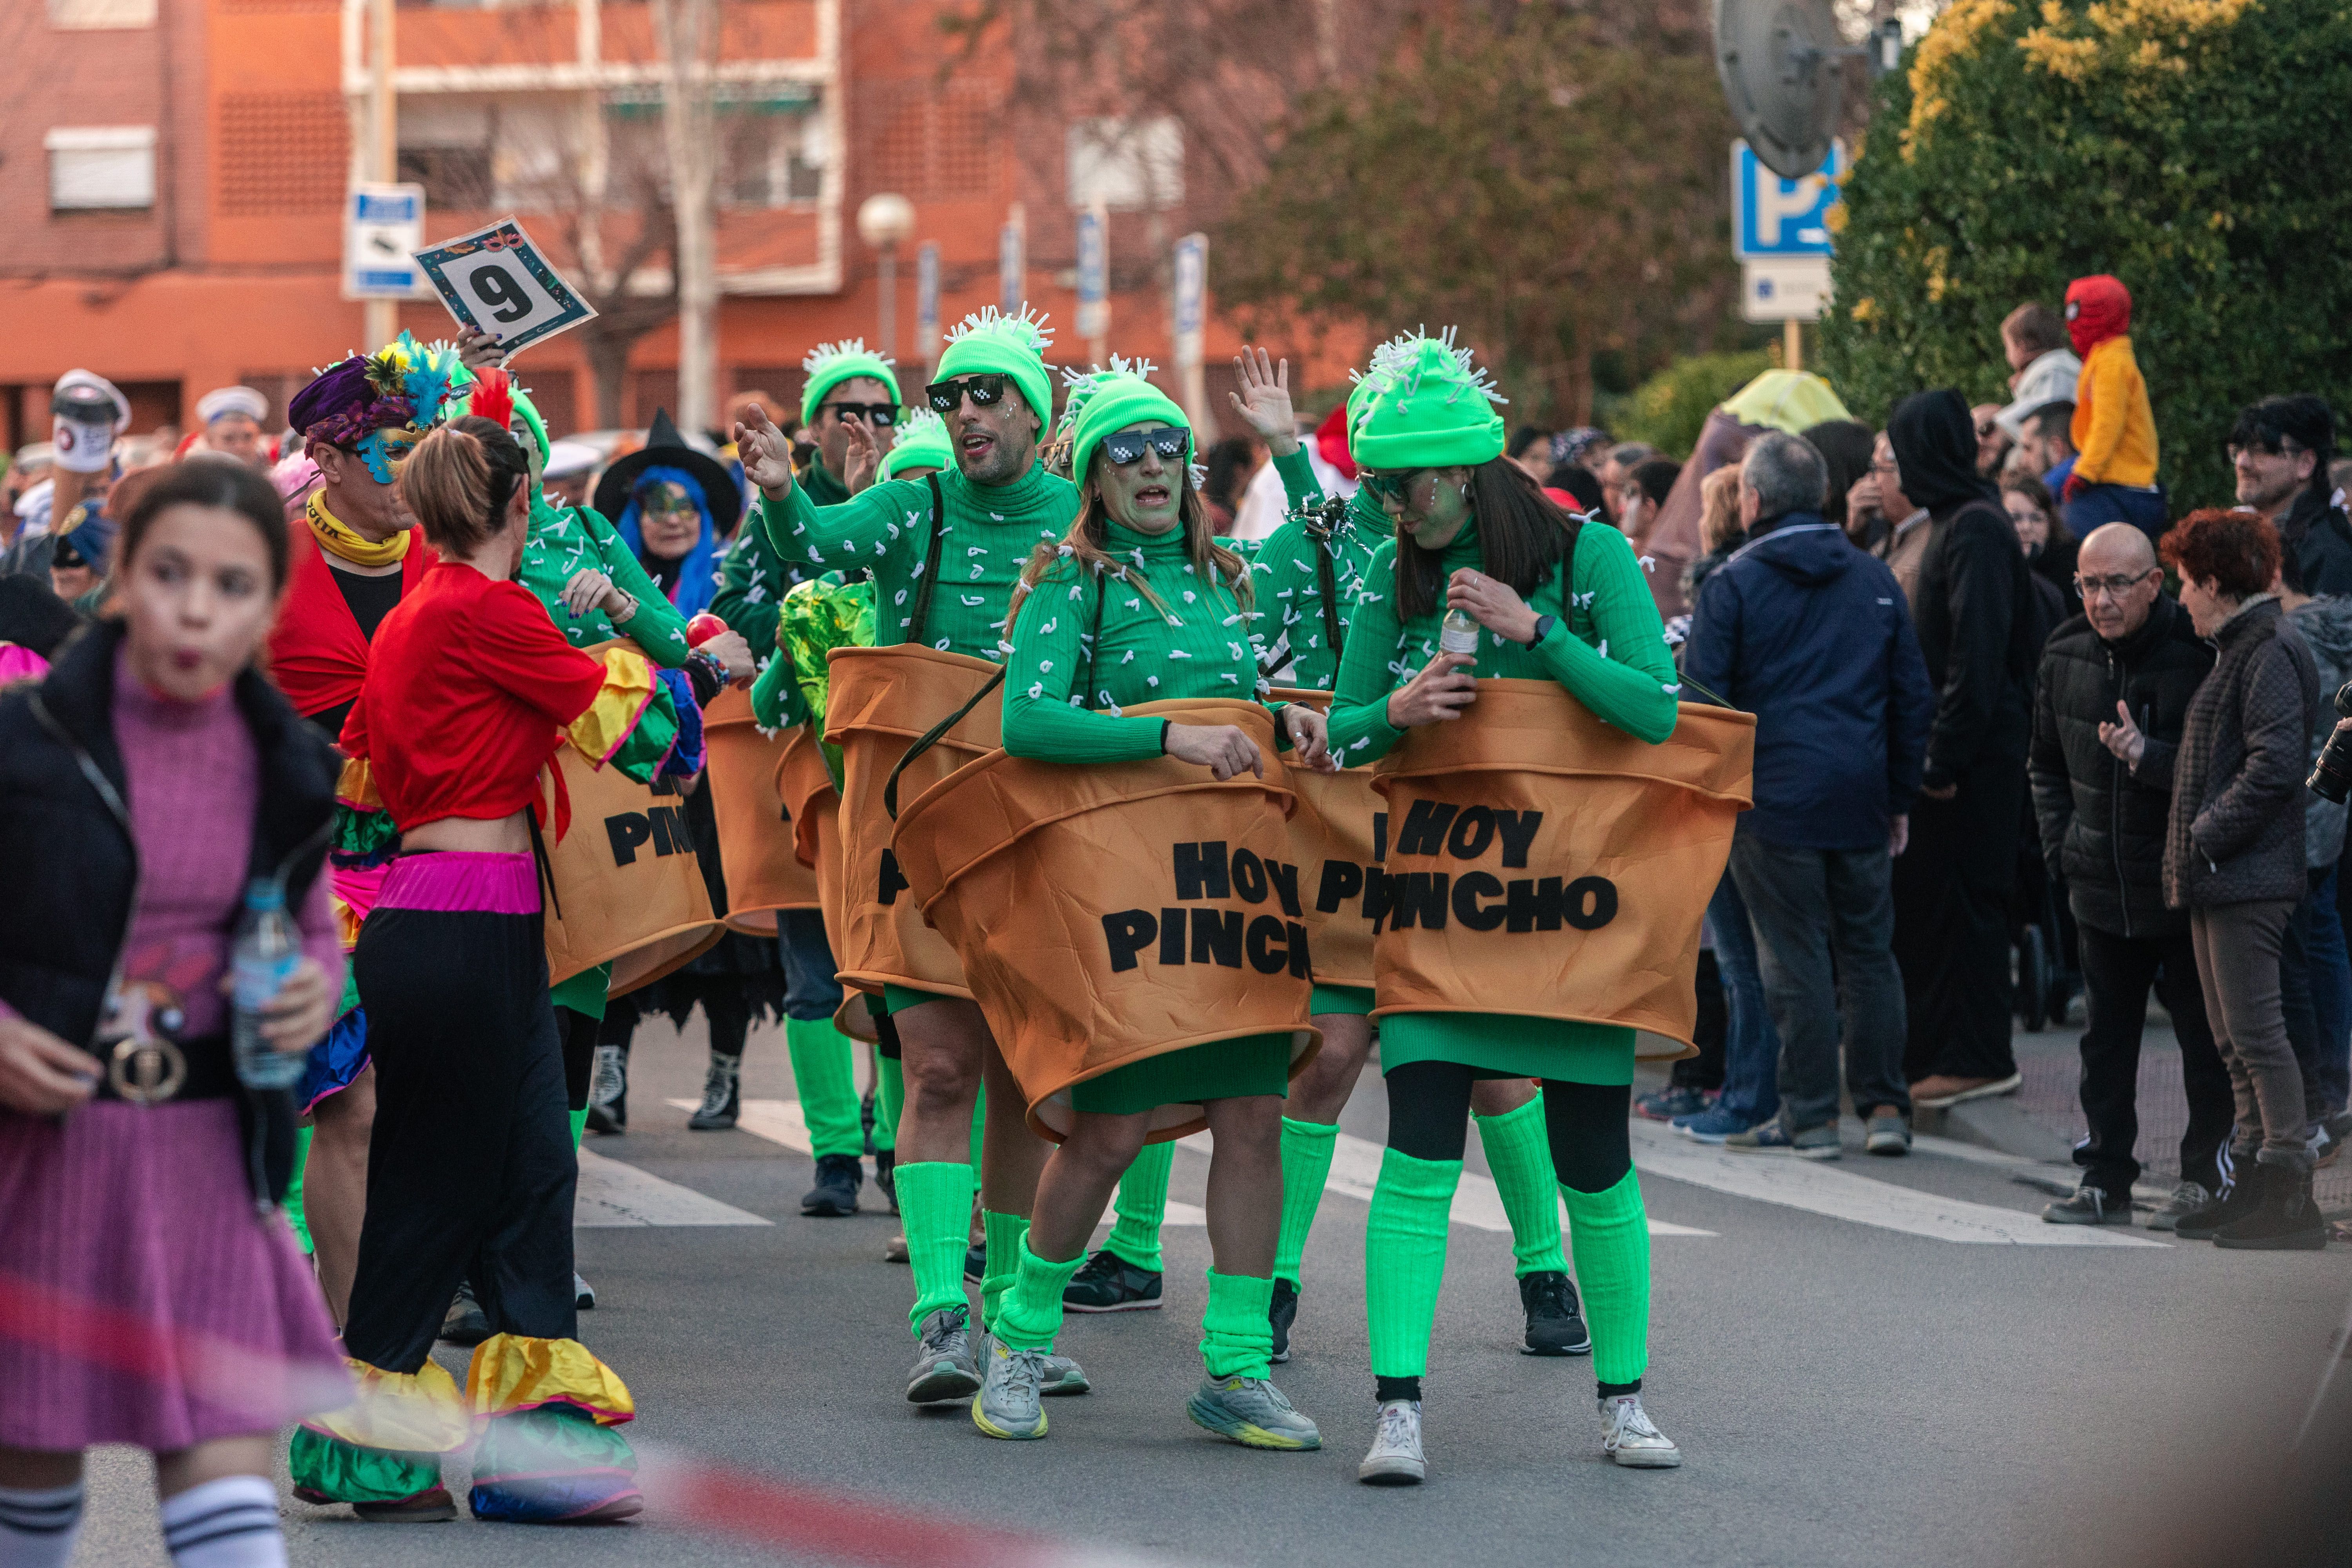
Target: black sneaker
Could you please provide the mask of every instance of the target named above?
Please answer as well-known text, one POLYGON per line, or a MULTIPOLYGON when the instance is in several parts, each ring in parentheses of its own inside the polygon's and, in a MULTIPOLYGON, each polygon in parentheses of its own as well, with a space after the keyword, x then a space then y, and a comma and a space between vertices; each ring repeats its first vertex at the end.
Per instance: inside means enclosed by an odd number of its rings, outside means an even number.
POLYGON ((688 1125, 693 1131, 731 1130, 737 1126, 740 1115, 741 1056, 729 1056, 713 1051, 707 1072, 705 1092, 701 1106, 690 1116, 688 1125))
POLYGON ((468 1347, 478 1345, 491 1336, 491 1327, 469 1284, 461 1281, 446 1313, 439 1337, 444 1342, 468 1347))
POLYGON ((1161 1302, 1162 1273, 1136 1268, 1106 1248, 1096 1252, 1071 1279, 1062 1298, 1066 1311, 1093 1313, 1160 1309, 1161 1302))
POLYGON ((2072 1195, 2045 1206, 2042 1216, 2047 1223, 2081 1226, 2127 1225, 2132 1224, 2132 1209, 2127 1194, 2119 1201, 2096 1186, 2084 1182, 2072 1195))
POLYGON ((895 1152, 891 1150, 877 1151, 874 1157, 877 1164, 876 1184, 888 1201, 891 1213, 895 1215, 900 1213, 895 1189, 895 1152))
POLYGON ((1521 1277, 1517 1282, 1526 1315, 1524 1355, 1565 1356, 1589 1354, 1593 1345, 1582 1314, 1579 1296, 1568 1274, 1559 1271, 1540 1271, 1521 1277))
POLYGON ((801 1200, 803 1215, 818 1217, 839 1217, 853 1215, 857 1211, 857 1196, 863 1180, 862 1163, 856 1156, 832 1153, 817 1159, 814 1187, 801 1200))
POLYGON ((1277 1275, 1275 1279, 1269 1310, 1269 1319, 1273 1339, 1272 1362, 1286 1363, 1290 1359, 1289 1336, 1297 1310, 1298 1289, 1296 1284, 1277 1275))
POLYGON ((984 1243, 975 1242, 969 1245, 966 1252, 963 1271, 967 1280, 976 1285, 985 1278, 986 1250, 984 1243))
POLYGON ((2249 1170, 2232 1184, 2228 1193, 2198 1211, 2179 1217, 2173 1227, 2176 1237, 2183 1240, 2210 1240, 2220 1229, 2254 1213, 2260 1207, 2261 1189, 2249 1170))

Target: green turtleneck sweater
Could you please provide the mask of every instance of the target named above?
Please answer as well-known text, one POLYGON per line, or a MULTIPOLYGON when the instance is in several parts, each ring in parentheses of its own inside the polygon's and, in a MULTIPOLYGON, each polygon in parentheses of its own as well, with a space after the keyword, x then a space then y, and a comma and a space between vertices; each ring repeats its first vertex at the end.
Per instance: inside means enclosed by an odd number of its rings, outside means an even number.
MULTIPOLYGON (((764 529, 746 524, 738 533, 723 562, 719 588, 711 610, 749 642, 755 658, 765 663, 776 648, 781 601, 793 584, 806 574, 794 571, 770 541, 764 529)), ((796 477, 796 489, 805 490, 812 502, 819 508, 835 506, 850 499, 848 489, 825 468, 820 453, 796 477)))
POLYGON ((1107 522, 1106 551, 1120 565, 1112 573, 1086 572, 1066 557, 1047 569, 1014 623, 1003 700, 1003 742, 1010 754, 1067 763, 1105 763, 1160 756, 1165 721, 1121 715, 1121 707, 1170 699, 1256 698, 1263 647, 1250 629, 1254 622, 1227 584, 1203 579, 1189 558, 1181 527, 1152 536, 1107 522), (1148 585, 1166 613, 1142 592, 1148 585))
MULTIPOLYGON (((1655 743, 1666 738, 1675 725, 1679 681, 1653 599, 1628 542, 1612 527, 1588 522, 1579 531, 1574 552, 1528 597, 1534 613, 1559 617, 1542 642, 1532 649, 1482 628, 1474 675, 1480 679, 1555 679, 1598 717, 1637 738, 1655 743)), ((1387 698, 1436 656, 1444 609, 1442 580, 1434 606, 1409 623, 1399 624, 1394 589, 1396 544, 1393 539, 1379 546, 1356 600, 1330 723, 1330 745, 1345 765, 1359 765, 1381 759, 1404 734, 1386 721, 1387 698)), ((1441 555, 1444 573, 1485 566, 1474 518, 1441 555)))
MULTIPOLYGON (((1034 462, 1022 477, 1003 486, 979 486, 952 468, 938 475, 945 509, 939 575, 920 637, 933 648, 998 662, 1004 658, 1003 626, 1013 588, 1036 544, 1059 542, 1079 509, 1076 489, 1034 462)), ((838 505, 820 507, 799 483, 780 504, 762 496, 753 515, 778 553, 807 574, 866 565, 876 579, 876 645, 893 646, 910 640, 923 566, 931 538, 931 489, 927 479, 879 482, 838 505)))
POLYGON ((633 639, 656 665, 671 669, 682 667, 689 651, 683 618, 607 521, 591 508, 555 508, 542 492, 533 499, 530 531, 517 579, 539 599, 574 647, 591 646, 625 636, 633 639), (616 627, 600 607, 575 618, 561 598, 565 585, 582 569, 598 569, 637 601, 637 609, 625 626, 616 627))
POLYGON ((1282 679, 1287 686, 1328 690, 1336 689, 1353 598, 1380 544, 1394 536, 1391 522, 1360 489, 1351 499, 1342 521, 1328 541, 1334 599, 1327 614, 1319 554, 1327 546, 1316 539, 1307 516, 1325 499, 1304 449, 1273 459, 1284 483, 1292 513, 1257 549, 1255 562, 1260 606, 1266 611, 1265 634, 1269 642, 1286 636, 1292 664, 1282 679), (1340 636, 1336 646, 1331 633, 1335 620, 1340 636))

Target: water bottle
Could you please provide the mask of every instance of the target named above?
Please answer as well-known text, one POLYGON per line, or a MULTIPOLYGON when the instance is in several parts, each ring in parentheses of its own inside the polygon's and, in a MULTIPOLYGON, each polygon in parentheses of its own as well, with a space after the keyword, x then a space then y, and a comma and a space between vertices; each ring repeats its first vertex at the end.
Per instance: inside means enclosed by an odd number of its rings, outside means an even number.
POLYGON ((306 1053, 278 1051, 261 1034, 264 1012, 299 965, 302 955, 297 932, 285 910, 285 886, 276 878, 257 878, 249 883, 232 954, 232 1032, 236 1068, 240 1081, 254 1089, 289 1088, 304 1073, 306 1053))
POLYGON ((1466 611, 1457 607, 1448 611, 1442 623, 1439 645, 1441 653, 1475 656, 1479 647, 1480 626, 1466 611))

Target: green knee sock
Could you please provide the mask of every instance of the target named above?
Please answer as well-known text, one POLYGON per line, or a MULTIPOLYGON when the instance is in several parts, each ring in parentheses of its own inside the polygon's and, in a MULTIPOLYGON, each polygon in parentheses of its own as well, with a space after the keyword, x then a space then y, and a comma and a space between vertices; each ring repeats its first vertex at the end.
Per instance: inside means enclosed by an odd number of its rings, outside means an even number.
POLYGON ((583 1140, 588 1113, 586 1108, 568 1112, 572 1142, 576 1152, 580 1147, 583 1140))
POLYGON ((307 1226, 307 1217, 303 1202, 303 1185, 306 1163, 313 1135, 313 1128, 307 1126, 297 1127, 290 1181, 282 1206, 289 1224, 305 1255, 314 1255, 315 1248, 307 1226))
POLYGON ((1315 1123, 1285 1117, 1282 1121, 1280 1147, 1284 1193, 1274 1272, 1276 1277, 1297 1285, 1305 1242, 1318 1208, 1334 1155, 1339 1129, 1336 1124, 1315 1123))
POLYGON ((1016 1214, 992 1212, 983 1206, 982 1213, 986 1263, 980 1287, 981 1319, 983 1325, 993 1328, 1002 1300, 1021 1268, 1030 1220, 1016 1214))
MULTIPOLYGON (((1040 1258, 1027 1247, 1025 1234, 1017 1242, 1017 1266, 997 1311, 990 1320, 990 1332, 1012 1348, 1051 1352, 1064 1317, 1063 1292, 1085 1260, 1085 1253, 1066 1262, 1050 1262, 1040 1258)), ((991 1220, 1004 1216, 988 1215, 991 1220)))
POLYGON ((1106 1247, 1137 1268, 1158 1272, 1163 1268, 1160 1237, 1174 1148, 1172 1141, 1145 1145, 1120 1179, 1115 1201, 1116 1222, 1105 1243, 1106 1247))
POLYGON ((1593 1372, 1599 1383, 1629 1384, 1641 1379, 1646 1365, 1650 1288, 1650 1239, 1637 1175, 1631 1168, 1616 1184, 1600 1193, 1583 1193, 1563 1184, 1577 1276, 1593 1342, 1593 1372))
POLYGON ((1567 1262, 1563 1254, 1556 1174, 1549 1148, 1541 1092, 1528 1104, 1499 1116, 1475 1116, 1481 1142, 1513 1232, 1516 1273, 1520 1276, 1541 1271, 1567 1272, 1567 1262))
POLYGON ((1417 1377, 1423 1374, 1443 1275, 1450 1221, 1450 1205, 1461 1175, 1461 1161, 1427 1162, 1390 1148, 1385 1152, 1368 1220, 1366 1237, 1366 1277, 1368 1327, 1373 1373, 1379 1377, 1417 1377))
POLYGON ((877 1138, 879 1142, 882 1126, 887 1125, 895 1146, 895 1131, 902 1113, 905 1100, 904 1077, 901 1058, 894 1057, 877 1057, 878 1068, 877 1138))
POLYGON ((908 1314, 910 1328, 919 1334, 922 1322, 934 1310, 967 1306, 963 1272, 975 1173, 971 1165, 953 1162, 925 1162, 897 1166, 897 1191, 919 1298, 908 1314))
MULTIPOLYGON (((877 1154, 895 1152, 895 1135, 897 1121, 897 1108, 891 1103, 887 1088, 887 1069, 895 1068, 898 1064, 876 1054, 873 1058, 875 1067, 872 1090, 874 1098, 874 1125, 871 1131, 871 1141, 877 1154)), ((852 1042, 853 1063, 868 1049, 862 1042, 852 1042)))
POLYGON ((1209 1293, 1200 1349, 1210 1377, 1220 1379, 1237 1376, 1263 1379, 1269 1375, 1273 1344, 1269 1311, 1273 1285, 1272 1277, 1232 1276, 1210 1268, 1206 1273, 1209 1293))
POLYGON ((786 1019, 785 1031, 789 1056, 814 1157, 863 1154, 864 1136, 851 1056, 854 1042, 838 1031, 830 1019, 786 1019))

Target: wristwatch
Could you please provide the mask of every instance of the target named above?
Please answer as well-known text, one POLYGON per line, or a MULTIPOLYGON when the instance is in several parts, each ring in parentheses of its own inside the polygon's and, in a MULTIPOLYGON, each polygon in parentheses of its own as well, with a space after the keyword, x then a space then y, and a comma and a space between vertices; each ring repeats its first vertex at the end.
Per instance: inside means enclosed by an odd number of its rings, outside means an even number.
POLYGON ((1555 616, 1548 614, 1540 616, 1536 620, 1534 631, 1525 646, 1532 648, 1541 644, 1549 635, 1559 618, 1555 616))

